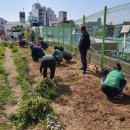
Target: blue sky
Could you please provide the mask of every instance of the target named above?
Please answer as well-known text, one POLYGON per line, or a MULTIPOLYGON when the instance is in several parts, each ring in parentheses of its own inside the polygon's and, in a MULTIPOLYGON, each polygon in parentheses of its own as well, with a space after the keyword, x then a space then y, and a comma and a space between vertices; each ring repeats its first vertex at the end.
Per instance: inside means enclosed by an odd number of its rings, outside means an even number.
MULTIPOLYGON (((39 0, 38 1, 42 6, 43 5, 47 7, 51 7, 55 12, 57 16, 58 14, 58 12, 61 11, 67 11, 68 13, 68 19, 73 19, 75 20, 80 18, 85 14, 87 16, 102 10, 104 9, 104 6, 108 6, 108 8, 116 6, 123 4, 128 3, 130 2, 130 0, 39 0)), ((26 13, 26 17, 31 10, 33 2, 37 2, 37 1, 37 0, 1 0, 0 5, 0 17, 3 17, 5 20, 10 21, 18 21, 19 19, 19 11, 22 11, 24 6, 24 9, 26 13)))

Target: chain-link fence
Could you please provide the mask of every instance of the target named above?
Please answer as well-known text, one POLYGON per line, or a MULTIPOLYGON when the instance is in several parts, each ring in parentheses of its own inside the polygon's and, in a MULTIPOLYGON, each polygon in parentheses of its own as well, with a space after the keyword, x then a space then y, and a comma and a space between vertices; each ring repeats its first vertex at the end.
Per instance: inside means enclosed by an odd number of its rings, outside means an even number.
POLYGON ((75 25, 71 24, 64 24, 60 26, 52 27, 40 27, 40 32, 45 41, 48 41, 59 45, 64 47, 69 45, 69 49, 72 50, 72 48, 77 48, 79 42, 80 36, 80 28, 82 25, 86 26, 87 30, 90 35, 92 45, 91 50, 97 53, 96 54, 92 54, 98 59, 98 63, 100 63, 100 58, 101 60, 101 67, 103 67, 103 63, 108 64, 110 64, 110 57, 113 57, 113 59, 111 58, 113 61, 117 59, 125 61, 130 63, 130 55, 128 52, 130 49, 130 13, 130 3, 128 3, 123 5, 111 8, 104 7, 106 8, 104 10, 89 16, 85 16, 80 19, 75 21, 75 25), (109 57, 106 58, 106 56, 104 60, 104 54, 109 57))
MULTIPOLYGON (((91 42, 93 47, 95 51, 103 55, 99 55, 99 58, 97 58, 97 54, 94 56, 96 57, 95 60, 98 59, 98 63, 100 58, 101 60, 101 67, 103 67, 103 62, 106 65, 112 66, 113 64, 112 60, 113 61, 116 61, 117 59, 123 61, 130 63, 130 14, 129 16, 130 10, 130 3, 128 3, 123 5, 111 8, 104 7, 106 8, 104 10, 89 16, 84 17, 81 19, 75 21, 75 23, 79 25, 85 25, 89 33, 91 38, 91 42), (108 57, 104 57, 104 53, 105 55, 106 56, 110 56, 108 57), (111 57, 113 58, 109 58, 109 57, 111 57)), ((126 66, 126 71, 127 73, 128 69, 126 66)))

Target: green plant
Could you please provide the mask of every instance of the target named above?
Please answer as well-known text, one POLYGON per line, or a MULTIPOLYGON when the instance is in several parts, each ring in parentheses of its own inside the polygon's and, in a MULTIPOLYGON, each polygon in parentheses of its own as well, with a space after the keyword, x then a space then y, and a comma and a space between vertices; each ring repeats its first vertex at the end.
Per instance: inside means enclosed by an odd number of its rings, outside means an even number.
POLYGON ((17 47, 13 47, 12 50, 13 54, 14 53, 18 52, 18 48, 17 47))
POLYGON ((59 95, 56 90, 56 86, 57 87, 53 80, 47 78, 47 79, 44 80, 38 83, 35 88, 35 91, 41 96, 48 99, 52 99, 52 100, 58 97, 59 95))
POLYGON ((30 98, 29 100, 25 100, 21 105, 21 107, 15 112, 17 113, 12 113, 9 118, 10 118, 10 119, 18 128, 22 129, 22 130, 26 128, 32 124, 36 124, 37 123, 41 120, 46 118, 46 117, 51 111, 51 106, 50 108, 48 100, 45 99, 40 97, 35 97, 37 98, 30 98))
POLYGON ((0 109, 1 111, 4 107, 4 105, 8 103, 10 92, 11 94, 11 88, 8 82, 7 77, 8 75, 5 70, 3 65, 4 63, 4 59, 5 57, 4 56, 5 48, 3 44, 0 44, 0 109))
POLYGON ((29 82, 26 80, 27 76, 26 65, 24 60, 20 57, 19 53, 14 53, 14 55, 13 55, 15 63, 17 68, 18 74, 17 81, 18 83, 21 87, 24 93, 23 95, 23 99, 26 100, 30 98, 31 97, 31 93, 29 91, 29 82))

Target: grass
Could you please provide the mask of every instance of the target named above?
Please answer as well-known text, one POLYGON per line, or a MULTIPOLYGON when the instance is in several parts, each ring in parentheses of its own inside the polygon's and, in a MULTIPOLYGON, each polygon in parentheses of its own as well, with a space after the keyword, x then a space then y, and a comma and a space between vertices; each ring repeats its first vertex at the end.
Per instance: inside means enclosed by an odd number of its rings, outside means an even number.
POLYGON ((16 49, 12 49, 14 61, 15 62, 18 73, 17 81, 19 85, 20 85, 22 89, 24 94, 23 95, 23 99, 28 99, 31 95, 30 91, 29 90, 29 85, 30 85, 28 81, 26 80, 27 74, 26 70, 26 66, 25 62, 21 57, 19 53, 19 49, 17 47, 16 49))
MULTIPOLYGON (((44 128, 45 127, 45 123, 42 122, 46 122, 47 115, 53 112, 51 107, 50 104, 51 100, 53 100, 59 96, 56 91, 56 86, 53 80, 46 79, 43 81, 35 81, 35 85, 34 83, 35 89, 34 88, 32 83, 28 80, 30 76, 28 73, 26 62, 26 58, 27 56, 29 60, 32 60, 29 55, 30 55, 29 50, 25 49, 24 50, 16 48, 13 49, 12 49, 14 61, 15 62, 18 73, 17 81, 18 83, 21 87, 23 91, 23 101, 20 106, 20 107, 16 112, 11 114, 10 116, 10 120, 16 125, 18 129, 24 129, 40 122, 41 122, 39 125, 44 128), (42 91, 45 90, 45 92, 42 91)), ((11 101, 14 103, 15 103, 15 101, 11 101)))
MULTIPOLYGON (((5 50, 5 46, 2 44, 0 44, 0 117, 4 117, 5 116, 4 111, 3 111, 6 104, 10 104, 10 96, 9 96, 11 93, 11 87, 8 81, 8 75, 4 68, 4 61, 5 57, 4 54, 5 50)), ((12 125, 11 125, 4 123, 0 123, 0 130, 7 130, 12 128, 12 125)))
POLYGON ((7 104, 9 100, 9 96, 11 92, 11 88, 9 84, 7 79, 8 75, 5 70, 3 64, 4 66, 4 60, 5 56, 4 58, 5 47, 1 44, 0 45, 0 110, 2 110, 5 104, 6 105, 7 104))

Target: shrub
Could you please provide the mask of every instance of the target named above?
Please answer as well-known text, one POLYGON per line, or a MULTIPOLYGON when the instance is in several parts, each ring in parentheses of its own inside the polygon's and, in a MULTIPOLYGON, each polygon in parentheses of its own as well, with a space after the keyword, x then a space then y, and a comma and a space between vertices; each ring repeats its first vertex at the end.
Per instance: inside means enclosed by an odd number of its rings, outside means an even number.
POLYGON ((54 99, 58 97, 59 96, 56 90, 56 85, 53 80, 49 79, 46 79, 42 81, 37 84, 35 88, 35 91, 41 96, 48 99, 54 99))
POLYGON ((48 100, 45 99, 40 97, 35 97, 37 98, 30 98, 30 99, 23 102, 21 106, 16 112, 17 113, 12 113, 9 118, 10 118, 10 119, 19 129, 21 128, 22 130, 28 127, 29 125, 38 123, 41 119, 45 119, 47 115, 51 112, 51 106, 50 108, 48 100))

